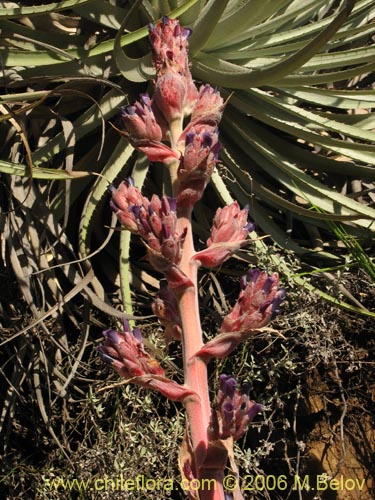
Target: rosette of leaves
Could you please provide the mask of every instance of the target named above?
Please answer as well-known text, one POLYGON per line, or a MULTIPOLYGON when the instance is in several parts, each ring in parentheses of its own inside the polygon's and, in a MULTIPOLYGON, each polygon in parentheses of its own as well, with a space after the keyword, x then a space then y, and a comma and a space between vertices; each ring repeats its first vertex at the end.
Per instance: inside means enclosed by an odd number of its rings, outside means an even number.
MULTIPOLYGON (((373 187, 374 118, 372 111, 375 93, 372 88, 375 50, 373 44, 375 8, 370 1, 323 2, 316 0, 307 2, 297 1, 267 2, 252 0, 242 2, 230 1, 197 2, 182 18, 193 30, 190 46, 193 59, 193 74, 195 78, 227 89, 228 102, 221 131, 225 147, 222 156, 223 162, 216 187, 222 198, 232 196, 244 203, 250 203, 250 210, 257 224, 279 244, 300 254, 306 254, 306 247, 319 247, 335 238, 329 225, 333 222, 343 223, 348 234, 367 242, 372 239, 374 230, 373 187), (305 237, 300 235, 302 227, 305 237)), ((137 61, 122 56, 119 67, 127 78, 138 81, 144 77, 147 55, 137 61)), ((163 14, 163 2, 156 2, 159 12, 163 14)))

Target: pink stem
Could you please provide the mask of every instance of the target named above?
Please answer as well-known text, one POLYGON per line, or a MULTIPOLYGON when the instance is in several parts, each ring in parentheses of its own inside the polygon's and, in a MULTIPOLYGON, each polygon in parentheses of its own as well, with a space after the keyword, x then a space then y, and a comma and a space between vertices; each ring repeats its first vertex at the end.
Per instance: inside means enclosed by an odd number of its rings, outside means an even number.
MULTIPOLYGON (((192 285, 177 293, 182 330, 183 363, 184 369, 184 384, 198 395, 198 398, 188 398, 185 402, 193 450, 199 479, 201 479, 199 470, 205 459, 208 447, 208 429, 211 411, 208 387, 207 366, 203 360, 194 356, 204 345, 203 340, 199 310, 197 276, 199 264, 191 259, 195 255, 191 218, 193 207, 183 207, 178 209, 178 231, 181 233, 186 230, 186 236, 184 242, 181 261, 179 267, 191 281, 192 285)), ((223 472, 211 470, 212 476, 215 480, 215 488, 199 491, 200 500, 224 500, 224 493, 222 485, 223 472)), ((182 120, 177 120, 170 125, 172 149, 176 149, 176 143, 182 131, 182 120)), ((178 192, 178 171, 179 161, 175 161, 169 168, 174 197, 178 192)), ((203 474, 207 478, 207 470, 203 474)))
POLYGON ((184 243, 182 259, 180 265, 181 270, 189 277, 193 285, 182 291, 178 296, 183 335, 183 356, 185 384, 198 394, 200 401, 191 401, 186 404, 190 423, 190 429, 198 467, 203 462, 207 448, 207 432, 210 415, 210 406, 208 390, 207 371, 206 364, 200 359, 193 356, 203 345, 203 341, 199 312, 197 282, 197 265, 191 259, 195 252, 193 242, 190 213, 179 214, 179 228, 187 228, 186 238, 184 243))
MULTIPOLYGON (((191 223, 191 208, 179 210, 178 223, 180 232, 187 227, 187 232, 183 248, 183 255, 180 264, 180 268, 190 279, 193 285, 182 291, 178 294, 179 308, 182 326, 183 361, 184 367, 184 383, 198 395, 199 399, 190 399, 185 402, 189 423, 190 432, 197 470, 199 475, 199 470, 204 461, 208 446, 208 428, 211 414, 208 388, 207 367, 204 361, 194 355, 203 345, 203 341, 199 310, 197 279, 198 264, 191 259, 195 253, 191 223)), ((224 500, 224 493, 222 487, 222 472, 215 476, 215 489, 200 491, 200 500, 224 500)))

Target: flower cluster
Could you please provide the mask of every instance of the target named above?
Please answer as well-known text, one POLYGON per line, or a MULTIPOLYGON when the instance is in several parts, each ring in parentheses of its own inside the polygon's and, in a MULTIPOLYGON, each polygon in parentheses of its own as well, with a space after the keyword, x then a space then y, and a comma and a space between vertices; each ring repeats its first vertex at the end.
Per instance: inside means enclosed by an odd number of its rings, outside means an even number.
POLYGON ((278 273, 274 273, 270 276, 265 272, 258 269, 251 269, 241 280, 241 291, 238 299, 233 309, 225 318, 222 324, 221 332, 232 332, 234 331, 245 332, 258 329, 268 324, 271 320, 278 312, 280 303, 285 297, 285 289, 279 289, 279 277, 278 273))
POLYGON ((149 35, 152 47, 152 57, 157 77, 155 88, 154 98, 157 105, 166 121, 170 123, 175 120, 181 120, 184 116, 188 116, 191 112, 198 96, 198 92, 193 82, 189 66, 188 51, 188 40, 191 34, 191 30, 186 28, 181 27, 178 20, 174 20, 163 17, 161 21, 155 26, 151 24, 149 27, 149 35))
POLYGON ((118 189, 111 187, 112 197, 111 206, 123 227, 141 236, 147 248, 149 261, 156 270, 164 274, 172 289, 189 283, 185 275, 179 270, 178 265, 181 259, 181 253, 186 231, 178 232, 177 227, 176 200, 165 196, 160 199, 157 195, 153 195, 151 200, 143 196, 133 183, 130 178, 121 183, 118 189))
POLYGON ((248 222, 248 210, 246 209, 240 210, 238 203, 236 201, 230 205, 218 209, 214 218, 210 237, 207 241, 207 246, 210 247, 215 244, 219 244, 229 242, 246 240, 248 233, 254 229, 254 225, 252 222, 248 222))
POLYGON ((145 351, 141 332, 138 328, 130 329, 128 322, 124 319, 123 324, 123 331, 119 332, 109 329, 103 332, 104 338, 104 342, 100 344, 97 350, 102 360, 110 365, 123 377, 142 387, 157 390, 166 397, 173 401, 178 401, 182 402, 187 398, 195 397, 194 391, 166 377, 163 369, 158 362, 158 361, 145 351))
POLYGON ((109 329, 103 332, 105 340, 97 349, 98 352, 103 361, 108 362, 119 374, 125 378, 130 378, 148 374, 159 375, 164 375, 164 371, 157 361, 148 354, 144 348, 141 332, 137 327, 131 330, 127 321, 125 319, 124 324, 124 332, 116 332, 115 330, 109 329))
POLYGON ((196 202, 200 199, 213 173, 214 167, 218 160, 218 153, 221 146, 218 140, 218 135, 217 131, 204 131, 198 132, 193 127, 185 137, 185 151, 183 156, 180 161, 178 172, 179 188, 177 196, 177 201, 180 206, 184 206, 193 207, 196 202))
POLYGON ((220 147, 217 128, 224 108, 224 103, 217 89, 213 89, 210 85, 202 85, 198 93, 192 78, 188 62, 188 39, 191 31, 181 28, 178 21, 164 18, 155 26, 151 24, 149 28, 153 59, 157 75, 153 98, 144 93, 132 106, 126 106, 121 109, 121 114, 129 139, 136 148, 147 156, 150 161, 164 163, 167 167, 177 163, 178 169, 179 190, 176 194, 179 205, 192 207, 201 197, 209 181, 218 158, 220 147), (182 131, 182 119, 191 114, 191 119, 182 131), (171 146, 164 143, 169 142, 171 146))
POLYGON ((181 323, 176 296, 168 286, 160 286, 159 292, 152 305, 153 312, 160 322, 165 328, 165 336, 167 343, 170 339, 181 340, 182 330, 181 323))
POLYGON ((149 35, 152 47, 152 55, 157 77, 152 100, 147 94, 142 94, 137 102, 132 106, 122 107, 122 119, 132 144, 146 155, 150 161, 162 162, 168 165, 170 161, 178 159, 177 153, 160 141, 171 139, 170 128, 174 128, 176 123, 180 126, 184 117, 189 115, 195 107, 199 94, 191 75, 188 60, 188 41, 191 31, 181 27, 178 21, 170 19, 164 17, 155 27, 152 23, 149 27, 149 35))
POLYGON ((194 259, 198 261, 203 265, 210 268, 219 266, 229 258, 235 252, 248 243, 247 237, 249 232, 254 230, 254 224, 248 221, 248 209, 241 209, 236 201, 233 203, 223 208, 218 208, 212 224, 211 235, 207 241, 207 248, 195 254, 194 259))
MULTIPOLYGON (((140 101, 136 101, 133 106, 125 106, 120 109, 122 119, 130 138, 132 138, 134 143, 137 144, 137 141, 147 140, 159 142, 162 140, 163 136, 162 126, 164 125, 160 119, 157 120, 153 109, 152 108, 152 102, 148 94, 140 94, 140 101)), ((164 135, 166 132, 164 129, 164 135)))
POLYGON ((209 437, 211 441, 232 437, 234 441, 238 440, 246 432, 248 425, 259 412, 262 411, 262 405, 250 400, 245 387, 238 389, 236 380, 233 376, 222 374, 219 378, 220 385, 216 403, 212 412, 209 433, 209 437))
POLYGON ((247 275, 243 276, 241 280, 241 291, 238 299, 232 310, 224 319, 221 328, 220 333, 210 341, 205 344, 195 355, 208 362, 212 357, 220 358, 224 358, 230 354, 238 345, 250 337, 258 333, 261 328, 265 327, 278 312, 279 305, 285 296, 285 290, 279 287, 279 277, 277 273, 273 273, 270 277, 266 272, 262 272, 258 269, 254 269, 249 271, 247 275))
POLYGON ((169 134, 168 124, 165 121, 155 105, 147 94, 142 94, 140 98, 141 102, 137 101, 131 106, 125 106, 120 109, 121 117, 126 129, 126 134, 134 147, 145 154, 151 162, 163 162, 166 166, 179 159, 179 154, 161 141, 168 138, 169 134))
POLYGON ((224 102, 217 88, 216 90, 208 84, 200 86, 198 97, 192 110, 192 112, 190 120, 181 134, 177 145, 182 148, 182 143, 185 139, 187 134, 193 129, 197 132, 217 132, 217 128, 221 119, 224 108, 224 102))
POLYGON ((122 226, 133 233, 138 234, 138 227, 132 207, 141 206, 148 202, 147 198, 143 197, 141 193, 137 187, 135 187, 132 179, 128 178, 120 184, 118 189, 111 185, 109 188, 112 196, 110 203, 110 207, 117 217, 122 226))
POLYGON ((191 34, 191 29, 181 27, 179 21, 163 17, 161 21, 155 26, 152 24, 149 25, 149 36, 151 44, 153 64, 156 70, 157 76, 170 72, 175 73, 184 74, 189 70, 188 47, 188 41, 191 34))

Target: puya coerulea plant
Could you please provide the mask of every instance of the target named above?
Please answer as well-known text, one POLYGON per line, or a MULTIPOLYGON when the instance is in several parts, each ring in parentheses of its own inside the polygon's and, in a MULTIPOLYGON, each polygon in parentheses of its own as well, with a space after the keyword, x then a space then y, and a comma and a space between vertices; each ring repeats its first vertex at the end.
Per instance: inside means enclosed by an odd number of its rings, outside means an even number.
POLYGON ((182 28, 177 20, 164 18, 156 25, 149 25, 149 35, 156 74, 153 97, 143 93, 134 105, 123 108, 121 112, 129 139, 136 149, 144 153, 150 161, 163 163, 170 173, 173 197, 153 195, 150 200, 141 194, 130 178, 123 181, 118 188, 111 187, 111 206, 123 228, 141 237, 147 249, 148 259, 153 268, 164 275, 167 285, 162 287, 152 306, 154 312, 164 327, 167 339, 174 339, 182 343, 184 374, 184 383, 180 384, 168 377, 158 362, 145 350, 140 329, 131 329, 125 320, 122 331, 108 330, 104 332, 104 341, 98 348, 99 355, 128 381, 145 388, 157 390, 166 397, 182 403, 187 413, 188 428, 181 449, 179 461, 181 474, 190 498, 198 500, 221 500, 230 498, 243 499, 239 486, 229 493, 225 492, 223 484, 224 472, 229 460, 232 470, 237 472, 233 457, 233 443, 244 435, 249 423, 263 407, 250 399, 245 388, 239 388, 233 375, 220 374, 218 394, 214 402, 210 402, 206 364, 213 358, 225 358, 242 342, 264 328, 276 313, 284 295, 283 289, 279 289, 279 278, 277 272, 271 275, 254 268, 242 279, 240 295, 232 310, 224 319, 219 334, 205 344, 203 338, 199 312, 197 274, 199 267, 213 268, 219 266, 252 240, 247 237, 254 227, 248 220, 248 210, 240 208, 237 202, 217 210, 205 250, 195 251, 192 228, 192 212, 195 204, 202 196, 217 162, 220 148, 218 127, 225 105, 218 90, 209 85, 195 86, 190 72, 188 56, 189 29, 182 28), (206 478, 205 488, 196 488, 206 478))

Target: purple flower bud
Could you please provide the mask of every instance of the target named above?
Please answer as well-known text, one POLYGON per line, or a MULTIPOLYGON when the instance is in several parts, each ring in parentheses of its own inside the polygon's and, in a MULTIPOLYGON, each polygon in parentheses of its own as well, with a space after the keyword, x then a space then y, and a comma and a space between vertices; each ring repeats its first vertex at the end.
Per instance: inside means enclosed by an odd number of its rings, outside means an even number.
POLYGON ((116 331, 111 329, 109 329, 103 332, 103 336, 110 342, 114 344, 118 344, 119 342, 119 337, 116 331))
POLYGON ((195 132, 191 131, 186 134, 185 141, 185 145, 187 146, 193 143, 195 135, 196 135, 195 132))
POLYGON ((138 342, 143 344, 143 339, 141 331, 139 328, 134 328, 132 331, 132 333, 135 338, 138 342))
POLYGON ((135 108, 133 106, 129 105, 119 108, 122 115, 127 115, 125 114, 131 115, 135 115, 135 108))
POLYGON ((131 212, 133 212, 134 216, 138 219, 140 219, 141 211, 139 206, 135 205, 130 207, 131 212))
MULTIPOLYGON (((145 116, 146 114, 145 110, 144 109, 140 103, 136 101, 134 104, 133 108, 135 112, 136 113, 141 117, 145 116)), ((147 106, 146 107, 147 109, 147 106)))
POLYGON ((170 209, 172 212, 176 212, 177 208, 177 203, 176 198, 173 198, 169 197, 168 200, 170 209))
MULTIPOLYGON (((208 132, 204 132, 202 135, 202 146, 205 147, 210 148, 212 144, 212 135, 208 132)), ((218 144, 217 142, 216 144, 218 144)))
POLYGON ((252 403, 247 413, 247 416, 250 423, 254 418, 255 416, 263 410, 263 405, 259 403, 253 402, 252 403))
POLYGON ((220 389, 224 395, 225 396, 231 398, 233 398, 234 393, 237 385, 237 383, 234 377, 230 375, 223 374, 219 376, 220 385, 220 389))
POLYGON ((254 284, 256 283, 260 275, 261 275, 261 271, 259 269, 255 268, 250 270, 249 270, 247 274, 248 277, 250 282, 254 284))
POLYGON ((191 35, 192 33, 192 29, 185 27, 182 30, 182 34, 184 38, 188 39, 191 35))
POLYGON ((221 411, 223 419, 223 426, 228 427, 230 427, 234 416, 234 407, 232 402, 230 401, 225 401, 221 407, 221 411))
POLYGON ((140 98, 143 104, 147 106, 149 108, 151 108, 152 102, 148 94, 146 93, 141 93, 140 96, 140 98))
POLYGON ((102 360, 103 361, 109 364, 112 364, 114 361, 114 359, 110 356, 105 353, 102 349, 103 349, 103 346, 101 345, 99 346, 98 346, 96 350, 102 360))
POLYGON ((263 286, 263 290, 266 295, 269 294, 270 291, 272 287, 276 280, 272 277, 268 277, 265 281, 263 286))
POLYGON ((119 207, 115 204, 113 200, 110 200, 109 205, 112 211, 115 213, 119 211, 119 207))
POLYGON ((152 233, 152 230, 150 225, 146 218, 139 218, 140 222, 145 233, 152 233))
POLYGON ((255 224, 252 222, 248 222, 244 227, 244 229, 248 231, 249 232, 251 232, 255 230, 255 224))
POLYGON ((285 289, 279 289, 279 290, 276 295, 272 302, 272 309, 271 307, 272 314, 272 318, 278 314, 280 312, 278 308, 280 304, 285 298, 286 294, 285 289))

